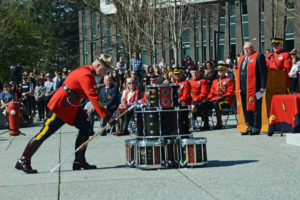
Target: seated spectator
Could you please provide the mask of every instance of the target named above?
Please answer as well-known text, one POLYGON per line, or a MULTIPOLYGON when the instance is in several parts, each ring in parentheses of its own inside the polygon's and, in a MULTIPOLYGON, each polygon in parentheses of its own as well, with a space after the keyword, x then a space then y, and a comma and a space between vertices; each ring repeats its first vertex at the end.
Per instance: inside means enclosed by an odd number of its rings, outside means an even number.
POLYGON ((190 105, 190 94, 191 90, 190 83, 186 81, 185 82, 184 75, 184 70, 181 68, 175 68, 173 72, 175 83, 179 84, 180 86, 179 100, 180 100, 182 106, 186 106, 190 105))
POLYGON ((204 79, 201 78, 201 71, 199 70, 195 67, 190 67, 190 71, 192 78, 189 82, 191 86, 191 97, 192 101, 191 106, 191 111, 193 114, 193 119, 197 118, 197 114, 201 116, 204 123, 204 125, 202 129, 209 129, 208 115, 208 111, 202 111, 201 109, 197 109, 205 102, 209 93, 209 86, 208 82, 204 79))
POLYGON ((118 70, 114 69, 116 70, 113 70, 111 77, 114 84, 117 88, 119 92, 123 91, 121 90, 122 80, 118 72, 118 70))
POLYGON ((44 80, 42 79, 38 79, 37 86, 35 87, 34 94, 35 99, 37 103, 38 111, 38 117, 37 121, 44 121, 45 116, 46 102, 45 98, 47 97, 45 95, 46 91, 46 87, 44 85, 44 80))
MULTIPOLYGON (((148 84, 153 85, 160 83, 159 82, 159 80, 157 76, 153 75, 150 77, 150 83, 148 84)), ((141 102, 141 105, 146 105, 147 100, 147 96, 146 91, 143 96, 143 98, 141 102)))
POLYGON ((150 82, 150 78, 148 77, 143 77, 142 83, 142 87, 140 89, 141 97, 144 96, 146 88, 146 84, 147 86, 150 82))
POLYGON ((137 77, 137 72, 135 71, 130 71, 131 79, 133 79, 136 85, 136 88, 139 89, 143 86, 142 85, 138 76, 137 77))
POLYGON ((215 80, 216 79, 218 74, 216 69, 214 67, 213 63, 209 61, 207 61, 205 65, 206 66, 204 70, 203 78, 209 82, 210 88, 214 79, 215 80))
POLYGON ((8 103, 9 103, 14 100, 15 100, 15 98, 10 86, 8 83, 4 83, 3 86, 3 90, 0 94, 0 99, 1 105, 2 107, 6 107, 7 109, 8 103))
POLYGON ((167 73, 164 73, 161 77, 160 83, 168 84, 171 83, 169 77, 167 73))
MULTIPOLYGON (((110 117, 116 111, 118 104, 119 106, 118 97, 118 90, 117 86, 113 84, 112 78, 108 75, 104 76, 104 81, 105 87, 100 88, 99 97, 104 105, 104 106, 110 114, 110 117)), ((88 110, 88 116, 91 129, 92 130, 93 130, 94 124, 94 118, 97 114, 93 106, 92 108, 88 110)), ((108 119, 104 117, 102 126, 106 126, 107 122, 108 119)), ((104 131, 100 134, 103 136, 105 136, 106 135, 106 131, 104 131)))
MULTIPOLYGON (((127 109, 134 104, 134 102, 139 100, 141 98, 140 95, 140 91, 137 89, 135 80, 131 78, 130 77, 127 81, 128 89, 125 94, 124 103, 119 105, 118 109, 114 115, 116 115, 116 116, 122 113, 127 109)), ((129 135, 128 128, 128 127, 130 120, 134 113, 134 110, 132 110, 126 114, 123 118, 124 118, 124 125, 122 125, 122 120, 118 123, 120 123, 120 126, 118 131, 113 134, 118 136, 125 135, 129 135)))
POLYGON ((211 89, 207 99, 206 100, 207 103, 205 103, 198 107, 197 109, 201 110, 205 110, 214 108, 216 112, 217 122, 216 129, 220 129, 223 128, 222 121, 222 109, 225 108, 229 108, 231 105, 235 91, 235 84, 233 80, 229 78, 226 77, 227 65, 223 64, 222 64, 218 66, 218 72, 219 78, 213 81, 211 89))

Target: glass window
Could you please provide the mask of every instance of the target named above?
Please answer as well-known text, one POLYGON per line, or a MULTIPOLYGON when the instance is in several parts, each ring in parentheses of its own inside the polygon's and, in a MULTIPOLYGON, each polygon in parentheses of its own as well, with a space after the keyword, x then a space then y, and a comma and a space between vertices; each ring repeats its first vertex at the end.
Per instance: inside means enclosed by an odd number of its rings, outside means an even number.
POLYGON ((206 47, 207 46, 203 45, 202 50, 202 62, 207 60, 206 55, 206 47))
POLYGON ((229 12, 230 16, 235 16, 236 15, 235 12, 235 0, 230 0, 229 5, 229 12))
POLYGON ((183 30, 182 37, 182 42, 185 43, 189 43, 190 41, 190 28, 186 28, 183 30))
POLYGON ((84 11, 82 13, 82 23, 83 35, 83 39, 86 40, 87 38, 87 28, 86 19, 86 15, 84 11))
POLYGON ((219 45, 218 52, 218 60, 224 60, 224 45, 219 45))
POLYGON ((241 7, 242 11, 243 16, 244 14, 248 14, 247 9, 247 0, 241 0, 241 4, 242 8, 241 7))

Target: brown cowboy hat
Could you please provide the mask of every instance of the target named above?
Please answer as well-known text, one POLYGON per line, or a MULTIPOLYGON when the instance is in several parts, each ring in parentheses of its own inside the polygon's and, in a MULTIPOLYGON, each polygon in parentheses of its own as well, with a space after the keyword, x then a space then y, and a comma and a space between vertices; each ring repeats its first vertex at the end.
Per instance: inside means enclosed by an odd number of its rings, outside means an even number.
POLYGON ((97 59, 102 65, 103 63, 103 65, 107 70, 111 71, 113 70, 112 65, 112 56, 111 56, 107 54, 100 54, 99 58, 98 56, 97 59))

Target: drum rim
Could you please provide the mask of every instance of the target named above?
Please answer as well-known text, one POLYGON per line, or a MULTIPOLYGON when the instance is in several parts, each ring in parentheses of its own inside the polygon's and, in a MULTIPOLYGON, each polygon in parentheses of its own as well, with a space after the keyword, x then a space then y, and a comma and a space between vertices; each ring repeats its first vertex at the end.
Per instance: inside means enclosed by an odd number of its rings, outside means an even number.
POLYGON ((126 146, 128 144, 129 145, 130 144, 134 144, 132 145, 137 144, 138 140, 134 139, 128 139, 126 140, 125 141, 126 146))
POLYGON ((158 146, 163 146, 163 142, 161 141, 147 140, 141 140, 143 141, 138 141, 137 145, 138 147, 151 146, 157 145, 158 146), (146 145, 143 145, 144 144, 146 145))
POLYGON ((147 109, 140 110, 136 110, 133 112, 138 113, 146 113, 161 112, 169 112, 167 111, 178 112, 176 111, 181 112, 186 111, 190 111, 190 110, 189 108, 179 109, 181 108, 177 109, 173 109, 165 110, 160 109, 163 107, 153 107, 154 108, 151 108, 152 110, 145 110, 147 109), (155 110, 152 109, 155 108, 157 109, 155 110))
POLYGON ((183 144, 200 144, 207 143, 207 138, 203 137, 199 138, 187 138, 181 139, 180 143, 183 144))

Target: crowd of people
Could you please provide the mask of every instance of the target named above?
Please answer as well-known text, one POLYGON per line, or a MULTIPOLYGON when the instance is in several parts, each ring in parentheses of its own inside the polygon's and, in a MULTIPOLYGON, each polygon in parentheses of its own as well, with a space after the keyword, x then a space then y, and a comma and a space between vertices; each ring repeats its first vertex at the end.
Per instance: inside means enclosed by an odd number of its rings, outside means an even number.
MULTIPOLYGON (((168 64, 163 57, 157 65, 143 65, 142 60, 138 57, 138 53, 134 53, 132 59, 127 63, 122 56, 112 71, 103 77, 96 77, 96 83, 95 87, 101 100, 106 108, 112 116, 117 116, 136 101, 145 98, 146 85, 153 84, 169 84, 176 83, 180 85, 180 101, 182 105, 191 105, 191 111, 194 117, 201 116, 204 123, 203 129, 210 129, 208 121, 208 115, 207 108, 216 108, 217 124, 215 128, 222 128, 222 107, 230 107, 232 103, 235 92, 235 76, 233 72, 237 69, 239 59, 242 55, 233 60, 230 56, 225 60, 216 62, 212 60, 201 63, 193 61, 190 56, 186 56, 180 67, 175 65, 173 60, 168 64)), ((8 102, 15 101, 20 101, 20 121, 22 126, 26 126, 34 122, 44 121, 48 110, 47 105, 54 92, 62 85, 65 78, 72 71, 65 68, 60 71, 56 71, 54 75, 48 72, 39 72, 36 68, 31 72, 23 72, 20 82, 12 81, 8 83, 4 83, 1 88, 0 100, 3 107, 7 107, 8 102), (33 120, 36 114, 35 120, 33 120)), ((287 71, 289 76, 291 93, 299 93, 299 88, 300 61, 298 61, 297 52, 298 51, 294 50, 290 53, 292 66, 284 65, 288 67, 287 71)), ((132 114, 126 115, 124 119, 119 120, 118 127, 115 131, 114 135, 125 135, 129 134, 127 128, 132 114)), ((86 110, 89 115, 90 126, 94 126, 94 119, 97 114, 93 107, 86 106, 86 110)), ((274 55, 265 54, 266 64, 273 62, 274 55)), ((107 119, 103 119, 103 126, 107 123, 107 119)), ((287 60, 285 57, 281 60, 287 60)), ((102 135, 107 134, 104 131, 102 135)))

